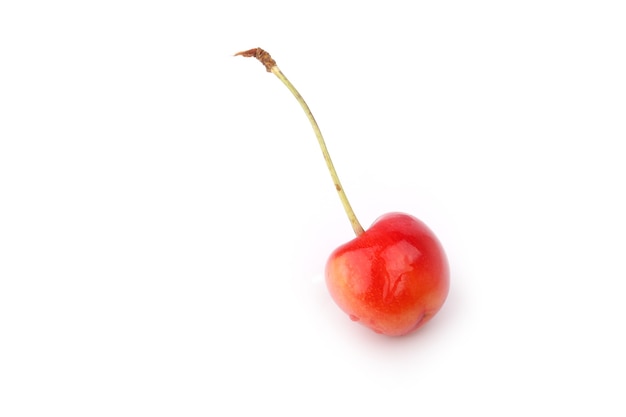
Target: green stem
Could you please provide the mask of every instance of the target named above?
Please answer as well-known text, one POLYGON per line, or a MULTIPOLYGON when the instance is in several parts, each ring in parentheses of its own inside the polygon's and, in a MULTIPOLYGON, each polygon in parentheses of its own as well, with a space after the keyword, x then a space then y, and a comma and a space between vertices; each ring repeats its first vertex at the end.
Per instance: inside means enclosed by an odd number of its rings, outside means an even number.
POLYGON ((357 236, 361 235, 364 231, 355 214, 348 200, 344 190, 341 184, 335 169, 320 129, 309 107, 301 95, 293 85, 275 64, 270 69, 272 73, 276 75, 291 92, 295 97, 303 109, 313 128, 323 155, 325 161, 342 204, 354 231, 357 236))
POLYGON ((364 230, 358 220, 349 202, 341 184, 331 159, 321 132, 319 127, 307 104, 303 98, 293 85, 281 71, 277 66, 275 61, 271 58, 270 54, 260 48, 255 48, 237 53, 235 56, 254 57, 264 65, 267 71, 275 74, 285 85, 295 97, 303 109, 312 126, 323 154, 326 164, 334 183, 337 192, 354 231, 357 236, 363 234, 364 230))

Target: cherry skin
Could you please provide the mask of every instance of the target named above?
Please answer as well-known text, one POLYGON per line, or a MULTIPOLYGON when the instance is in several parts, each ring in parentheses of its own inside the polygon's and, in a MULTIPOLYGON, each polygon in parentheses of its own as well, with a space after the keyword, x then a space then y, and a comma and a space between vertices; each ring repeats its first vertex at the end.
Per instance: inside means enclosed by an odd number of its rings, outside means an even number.
POLYGON ((443 248, 434 234, 424 223, 411 215, 400 213, 389 213, 378 218, 370 228, 354 239, 338 248, 330 255, 326 267, 326 283, 329 291, 336 304, 351 318, 379 333, 390 336, 401 336, 412 332, 427 323, 443 305, 449 291, 449 267, 443 248))

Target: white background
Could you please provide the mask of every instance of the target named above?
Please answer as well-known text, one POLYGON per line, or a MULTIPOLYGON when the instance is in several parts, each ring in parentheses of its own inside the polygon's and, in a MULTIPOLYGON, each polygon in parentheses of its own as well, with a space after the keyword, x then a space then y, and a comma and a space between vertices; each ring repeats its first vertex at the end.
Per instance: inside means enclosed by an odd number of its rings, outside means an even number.
POLYGON ((625 415, 625 406, 626 154, 626 15, 621 1, 258 2, 154 1, 8 1, 0 5, 0 416, 62 416, 399 415, 625 415), (289 91, 255 60, 231 57, 235 52, 259 46, 268 49, 314 110, 353 206, 365 226, 387 211, 406 211, 422 219, 437 233, 448 254, 452 272, 450 297, 437 317, 412 337, 389 339, 351 322, 330 300, 321 277, 328 253, 353 237, 307 121, 289 91))

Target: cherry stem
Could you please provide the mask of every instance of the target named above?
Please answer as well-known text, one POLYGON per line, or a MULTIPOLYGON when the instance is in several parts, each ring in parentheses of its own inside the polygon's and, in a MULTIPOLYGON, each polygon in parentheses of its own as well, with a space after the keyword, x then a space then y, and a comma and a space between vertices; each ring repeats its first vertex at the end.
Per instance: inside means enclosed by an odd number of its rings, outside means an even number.
POLYGON ((237 53, 235 56, 254 57, 264 64, 268 72, 271 72, 278 77, 283 84, 288 88, 300 104, 311 124, 316 136, 325 161, 344 209, 355 233, 358 236, 364 233, 364 229, 359 222, 348 200, 337 174, 333 164, 324 139, 320 129, 310 109, 304 99, 293 85, 277 66, 275 61, 271 58, 270 54, 260 48, 255 48, 250 50, 237 53))

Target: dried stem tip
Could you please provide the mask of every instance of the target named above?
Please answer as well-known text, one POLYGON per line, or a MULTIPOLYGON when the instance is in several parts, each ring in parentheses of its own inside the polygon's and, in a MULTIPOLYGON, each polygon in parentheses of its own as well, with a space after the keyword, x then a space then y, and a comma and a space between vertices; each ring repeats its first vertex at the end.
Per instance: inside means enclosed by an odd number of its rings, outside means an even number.
POLYGON ((236 53, 235 56, 254 57, 262 63, 266 68, 267 72, 271 72, 272 67, 276 66, 276 62, 272 58, 269 53, 264 50, 260 48, 254 48, 249 50, 236 53))

